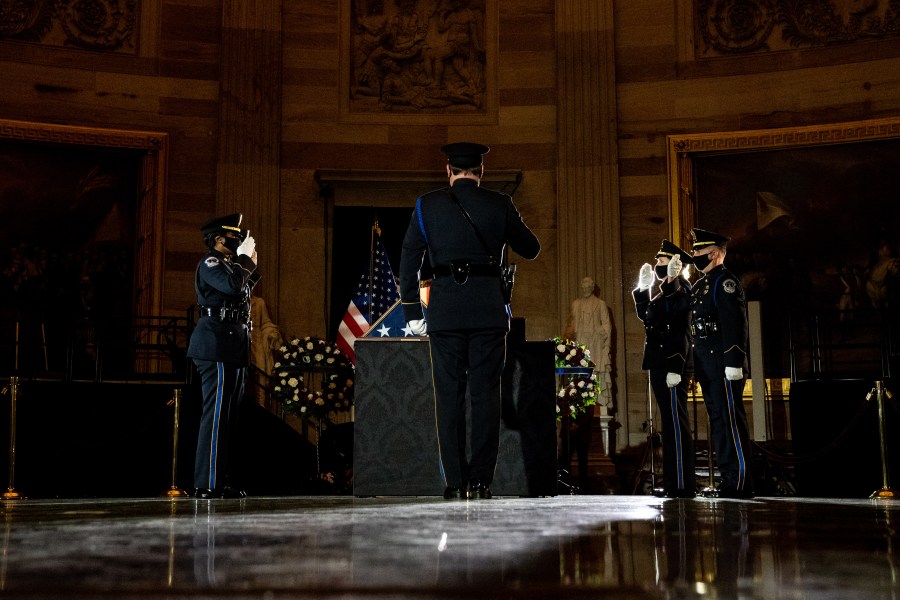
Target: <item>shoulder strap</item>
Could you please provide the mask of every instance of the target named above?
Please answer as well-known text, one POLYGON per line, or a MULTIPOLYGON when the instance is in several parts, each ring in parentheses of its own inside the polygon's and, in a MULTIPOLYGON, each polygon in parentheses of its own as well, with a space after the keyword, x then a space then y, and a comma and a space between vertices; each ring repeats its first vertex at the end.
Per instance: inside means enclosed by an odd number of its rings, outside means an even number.
POLYGON ((422 213, 422 206, 421 208, 422 199, 423 198, 419 197, 416 202, 416 210, 419 226, 425 242, 428 246, 428 237, 425 229, 423 216, 422 213))
POLYGON ((470 226, 489 257, 493 260, 500 260, 493 257, 491 250, 470 216, 451 189, 448 190, 450 196, 461 212, 470 226))

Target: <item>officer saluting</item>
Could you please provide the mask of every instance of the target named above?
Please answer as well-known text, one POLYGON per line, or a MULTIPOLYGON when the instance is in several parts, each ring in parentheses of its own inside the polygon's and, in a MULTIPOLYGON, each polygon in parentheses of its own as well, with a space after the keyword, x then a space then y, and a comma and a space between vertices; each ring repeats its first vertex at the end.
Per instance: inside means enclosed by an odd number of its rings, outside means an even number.
POLYGON ((501 286, 500 260, 506 245, 526 259, 534 259, 541 249, 538 239, 524 223, 510 196, 480 187, 483 170, 483 156, 490 150, 484 145, 464 142, 445 145, 440 150, 449 157, 446 169, 451 187, 429 192, 418 199, 403 242, 400 269, 401 300, 405 318, 414 334, 426 335, 426 321, 420 301, 418 274, 427 249, 434 275, 427 312, 427 331, 430 341, 440 459, 445 486, 444 499, 491 498, 490 488, 498 457, 501 405, 500 386, 505 357, 505 343, 509 325, 509 310, 501 286), (471 400, 471 458, 467 460, 466 445, 467 438, 465 409, 467 385, 471 400))
POLYGON ((656 256, 655 268, 646 262, 641 268, 638 287, 632 292, 637 314, 645 326, 645 342, 642 368, 649 371, 650 384, 659 409, 662 425, 663 459, 663 479, 665 495, 671 498, 693 498, 696 494, 694 448, 687 409, 687 369, 691 350, 689 328, 691 286, 680 275, 684 264, 693 263, 689 254, 665 238, 656 256), (659 279, 658 293, 653 297, 652 286, 659 279))
POLYGON ((748 498, 753 496, 753 485, 750 468, 751 449, 745 410, 742 398, 745 383, 744 372, 747 364, 748 328, 745 296, 738 278, 723 266, 728 238, 720 234, 694 228, 692 232, 693 243, 692 248, 694 265, 705 275, 694 284, 691 297, 691 332, 693 336, 695 373, 702 390, 711 425, 717 462, 723 479, 715 494, 720 497, 748 498))
POLYGON ((259 279, 256 264, 255 239, 240 228, 242 214, 233 214, 211 220, 201 228, 208 251, 198 264, 195 276, 195 289, 201 316, 191 336, 187 355, 195 363, 201 380, 202 406, 194 473, 194 495, 198 498, 242 498, 245 492, 229 488, 225 483, 231 433, 234 428, 237 407, 243 395, 246 369, 249 363, 250 321, 250 292, 259 279))

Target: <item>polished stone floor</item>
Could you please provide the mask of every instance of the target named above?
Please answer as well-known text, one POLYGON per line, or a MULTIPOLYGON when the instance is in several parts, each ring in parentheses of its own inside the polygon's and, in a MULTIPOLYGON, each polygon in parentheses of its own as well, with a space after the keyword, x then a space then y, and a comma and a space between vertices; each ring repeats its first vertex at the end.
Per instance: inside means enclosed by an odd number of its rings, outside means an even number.
POLYGON ((2 503, 0 598, 595 598, 900 599, 900 501, 759 498, 751 500, 665 500, 647 496, 596 496, 592 495, 448 502, 437 498, 276 497, 210 501, 153 499, 23 500, 2 503))

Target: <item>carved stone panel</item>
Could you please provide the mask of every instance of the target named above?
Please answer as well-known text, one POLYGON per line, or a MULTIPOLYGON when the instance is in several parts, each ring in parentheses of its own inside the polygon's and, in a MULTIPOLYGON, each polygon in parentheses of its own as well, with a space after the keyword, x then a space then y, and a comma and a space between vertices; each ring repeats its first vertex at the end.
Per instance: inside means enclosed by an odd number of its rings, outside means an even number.
POLYGON ((136 0, 9 0, 0 2, 0 41, 30 42, 48 46, 77 47, 90 50, 130 54, 136 54, 138 49, 137 41, 140 3, 136 0))
POLYGON ((406 122, 408 116, 457 115, 467 117, 491 117, 495 111, 495 86, 493 82, 496 60, 496 0, 343 0, 343 18, 341 107, 343 116, 355 120, 395 121, 394 115, 406 122))
POLYGON ((697 59, 822 47, 843 43, 889 39, 900 37, 900 0, 694 0, 695 54, 697 59))

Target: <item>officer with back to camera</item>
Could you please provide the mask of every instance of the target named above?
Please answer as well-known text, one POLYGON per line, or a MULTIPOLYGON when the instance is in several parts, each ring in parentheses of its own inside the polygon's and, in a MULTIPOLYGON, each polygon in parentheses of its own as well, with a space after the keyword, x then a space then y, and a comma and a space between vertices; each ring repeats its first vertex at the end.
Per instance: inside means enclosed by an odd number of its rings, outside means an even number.
POLYGON ((191 336, 187 356, 193 360, 200 376, 202 393, 202 408, 194 470, 194 497, 202 499, 227 498, 241 498, 246 495, 243 491, 232 488, 226 482, 230 446, 239 404, 244 392, 246 370, 249 364, 250 316, 250 292, 259 279, 254 238, 240 228, 242 214, 233 214, 211 220, 201 228, 207 251, 199 263, 195 275, 195 289, 201 316, 191 336))
POLYGON ((526 259, 535 259, 540 251, 540 242, 523 221, 510 196, 481 187, 483 157, 490 149, 480 144, 462 142, 446 145, 440 149, 448 158, 446 170, 451 186, 427 193, 418 199, 403 242, 400 269, 401 300, 405 318, 414 334, 429 335, 440 460, 445 486, 444 499, 476 498, 487 499, 493 497, 490 488, 498 457, 501 408, 501 376, 505 362, 506 336, 510 326, 510 312, 501 288, 500 261, 506 245, 526 259), (427 249, 433 273, 426 319, 420 302, 419 275, 427 249), (467 458, 466 397, 467 385, 471 401, 471 457, 467 458), (466 220, 463 210, 470 216, 475 228, 466 220))
POLYGON ((693 498, 696 494, 694 449, 687 408, 687 388, 691 341, 689 333, 690 299, 691 287, 681 275, 683 266, 692 262, 690 255, 665 238, 657 254, 655 268, 647 262, 641 267, 638 286, 633 292, 636 311, 645 328, 645 342, 642 368, 649 371, 650 384, 659 409, 663 450, 663 486, 665 496, 671 498, 693 498), (658 280, 658 287, 654 295, 653 288, 658 280))
POLYGON ((704 275, 694 284, 691 295, 691 320, 690 324, 694 347, 693 357, 696 378, 701 387, 711 426, 717 464, 721 473, 721 482, 713 495, 728 498, 750 498, 754 495, 751 471, 751 449, 743 395, 748 344, 748 322, 744 292, 738 278, 724 266, 728 237, 717 233, 695 228, 692 232, 692 257, 694 265, 704 275))

